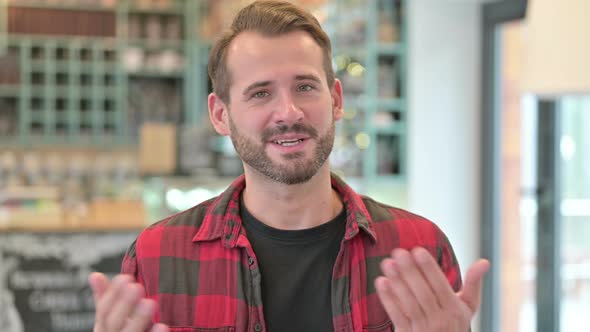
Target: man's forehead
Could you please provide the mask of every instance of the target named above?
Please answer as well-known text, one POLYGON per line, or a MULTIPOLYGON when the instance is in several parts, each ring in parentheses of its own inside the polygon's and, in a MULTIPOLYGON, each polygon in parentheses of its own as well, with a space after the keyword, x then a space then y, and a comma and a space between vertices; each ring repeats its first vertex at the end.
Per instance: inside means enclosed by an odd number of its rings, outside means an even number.
POLYGON ((263 59, 272 59, 270 58, 285 56, 290 54, 309 55, 314 58, 319 57, 318 61, 322 59, 322 51, 320 46, 311 35, 303 31, 295 31, 282 34, 269 36, 253 31, 246 31, 240 33, 233 39, 228 47, 227 59, 231 62, 239 62, 235 60, 247 57, 253 57, 263 59))
POLYGON ((261 43, 267 42, 272 43, 278 40, 293 40, 298 39, 320 47, 319 45, 310 33, 306 31, 302 30, 296 30, 284 32, 276 33, 265 33, 260 31, 252 30, 246 30, 239 33, 235 36, 231 42, 230 46, 237 43, 245 41, 248 43, 256 42, 261 43))
POLYGON ((323 53, 320 47, 308 33, 300 31, 296 31, 276 36, 266 36, 254 31, 245 31, 236 36, 229 47, 226 62, 228 73, 232 78, 232 83, 246 84, 256 81, 275 81, 281 73, 281 79, 300 80, 302 76, 315 76, 323 80, 325 75, 323 65, 323 53), (236 82, 235 77, 241 82, 236 82))

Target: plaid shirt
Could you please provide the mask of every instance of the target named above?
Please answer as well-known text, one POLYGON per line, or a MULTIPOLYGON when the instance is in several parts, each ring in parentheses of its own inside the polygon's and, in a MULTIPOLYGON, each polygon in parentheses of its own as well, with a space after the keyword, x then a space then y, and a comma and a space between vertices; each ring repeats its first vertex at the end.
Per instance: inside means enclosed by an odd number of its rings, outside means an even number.
MULTIPOLYGON (((154 322, 162 322, 169 325, 172 332, 205 331, 258 332, 266 330, 261 299, 261 275, 256 257, 245 233, 239 213, 239 199, 246 180, 241 176, 221 195, 159 222, 145 229, 127 251, 122 266, 123 273, 132 274, 145 288, 147 297, 156 300, 160 307, 153 318, 154 322)), ((357 194, 339 178, 332 174, 332 185, 342 198, 346 211, 346 232, 333 270, 332 289, 332 312, 335 331, 393 331, 393 327, 376 294, 374 279, 381 274, 379 265, 382 259, 389 256, 394 247, 410 249, 417 246, 426 247, 437 260, 452 287, 457 291, 462 286, 459 267, 447 238, 438 227, 428 220, 403 210, 391 207, 357 194)))

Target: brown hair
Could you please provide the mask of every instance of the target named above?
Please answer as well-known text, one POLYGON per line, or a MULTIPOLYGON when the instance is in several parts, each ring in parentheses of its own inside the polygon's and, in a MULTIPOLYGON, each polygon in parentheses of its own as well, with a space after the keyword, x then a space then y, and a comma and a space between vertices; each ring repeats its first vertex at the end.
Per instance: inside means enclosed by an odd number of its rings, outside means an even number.
POLYGON ((227 68, 226 60, 228 47, 233 39, 240 33, 246 31, 254 31, 267 36, 275 36, 295 31, 304 31, 311 35, 323 51, 323 62, 328 84, 332 88, 334 81, 334 74, 331 62, 331 44, 328 36, 323 30, 315 17, 300 7, 285 1, 263 0, 265 1, 256 1, 240 10, 234 19, 230 27, 213 46, 209 55, 208 72, 213 84, 213 90, 225 104, 229 102, 229 88, 231 84, 231 78, 227 68))

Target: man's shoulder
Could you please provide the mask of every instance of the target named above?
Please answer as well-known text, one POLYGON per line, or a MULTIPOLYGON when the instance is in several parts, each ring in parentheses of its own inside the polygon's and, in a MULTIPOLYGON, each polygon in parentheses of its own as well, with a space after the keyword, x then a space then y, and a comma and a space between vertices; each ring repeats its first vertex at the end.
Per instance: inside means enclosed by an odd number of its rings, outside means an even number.
POLYGON ((391 223, 402 224, 406 223, 417 224, 432 225, 433 222, 424 217, 401 208, 390 205, 376 200, 368 196, 360 196, 373 223, 391 223))
POLYGON ((369 196, 360 194, 347 185, 344 181, 334 174, 332 176, 333 184, 344 198, 347 207, 350 213, 354 214, 358 219, 360 223, 365 223, 368 221, 373 226, 368 226, 378 231, 394 228, 397 230, 412 227, 437 229, 436 225, 431 221, 424 217, 408 211, 404 209, 380 202, 369 196))
POLYGON ((363 196, 363 202, 371 219, 371 228, 375 233, 377 240, 374 246, 366 246, 367 255, 371 257, 384 257, 390 254, 392 248, 404 248, 409 250, 418 246, 426 249, 441 262, 443 253, 447 251, 452 252, 452 248, 445 234, 437 224, 430 220, 422 216, 403 209, 379 202, 369 197, 363 196))
POLYGON ((218 197, 216 196, 200 203, 188 209, 169 216, 149 226, 148 229, 156 227, 166 227, 183 226, 194 227, 198 228, 200 226, 208 212, 209 209, 214 202, 218 197))
POLYGON ((138 241, 147 237, 153 238, 153 236, 162 236, 165 232, 168 234, 173 234, 175 229, 185 234, 196 234, 208 213, 211 206, 219 196, 217 196, 202 202, 193 207, 169 216, 154 223, 145 228, 138 236, 138 241))

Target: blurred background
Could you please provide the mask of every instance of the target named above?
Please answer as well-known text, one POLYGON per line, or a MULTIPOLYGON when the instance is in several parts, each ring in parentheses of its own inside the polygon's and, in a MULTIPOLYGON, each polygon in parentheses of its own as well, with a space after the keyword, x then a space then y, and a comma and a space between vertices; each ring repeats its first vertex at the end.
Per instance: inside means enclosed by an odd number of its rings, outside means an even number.
MULTIPOLYGON (((296 0, 316 16, 333 42, 333 67, 344 88, 344 118, 339 123, 331 162, 333 170, 360 192, 431 219, 443 229, 453 245, 464 272, 478 256, 491 259, 493 267, 486 281, 482 310, 473 326, 473 331, 586 331, 590 318, 590 153, 590 27, 585 17, 590 11, 590 0, 296 0)), ((86 283, 87 273, 93 270, 116 274, 124 251, 143 227, 219 194, 243 169, 229 139, 217 136, 209 123, 205 98, 212 88, 206 70, 208 50, 239 8, 252 1, 225 0, 0 0, 0 332, 91 331, 94 307, 86 283)))

